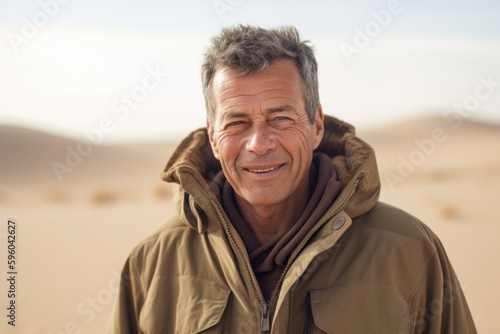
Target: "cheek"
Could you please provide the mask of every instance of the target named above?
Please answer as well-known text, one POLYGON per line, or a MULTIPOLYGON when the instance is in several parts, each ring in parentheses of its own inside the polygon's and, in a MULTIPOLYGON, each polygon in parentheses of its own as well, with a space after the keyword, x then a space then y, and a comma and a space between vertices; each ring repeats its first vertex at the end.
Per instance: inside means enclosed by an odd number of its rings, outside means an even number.
POLYGON ((309 127, 300 131, 294 131, 289 133, 285 136, 282 137, 281 143, 292 156, 293 157, 302 158, 302 156, 308 152, 313 150, 314 142, 314 137, 311 135, 309 127))
POLYGON ((239 153, 238 144, 235 142, 231 140, 225 140, 228 138, 221 138, 221 139, 218 144, 218 151, 221 162, 223 164, 226 166, 234 166, 235 162, 236 159, 239 153))
POLYGON ((224 134, 219 133, 215 132, 212 136, 211 139, 211 143, 212 149, 214 152, 214 154, 218 160, 222 160, 221 159, 224 155, 224 150, 225 138, 224 134))
POLYGON ((215 137, 213 133, 210 132, 210 128, 209 130, 209 142, 214 156, 217 160, 221 160, 220 159, 219 145, 218 138, 215 137))

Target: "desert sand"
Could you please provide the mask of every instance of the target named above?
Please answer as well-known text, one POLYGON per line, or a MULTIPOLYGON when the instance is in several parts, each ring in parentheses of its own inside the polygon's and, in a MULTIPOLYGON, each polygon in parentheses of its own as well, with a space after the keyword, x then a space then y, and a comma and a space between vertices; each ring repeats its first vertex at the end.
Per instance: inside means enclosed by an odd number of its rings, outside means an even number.
MULTIPOLYGON (((117 277, 130 250, 173 214, 170 187, 159 179, 159 174, 177 143, 137 143, 108 146, 94 145, 91 152, 80 144, 80 149, 88 155, 72 161, 75 167, 63 174, 61 183, 53 169, 53 162, 64 163, 70 149, 78 149, 78 141, 26 129, 0 126, 0 260, 3 278, 6 273, 6 232, 8 219, 15 220, 17 228, 17 291, 16 328, 6 325, 6 284, 0 284, 1 333, 102 333, 106 330, 118 284, 117 277)), ((433 229, 443 242, 464 290, 479 333, 500 333, 500 324, 497 320, 500 291, 499 241, 500 225, 500 127, 463 121, 459 124, 450 124, 436 117, 418 119, 358 133, 376 149, 383 187, 381 200, 402 208, 418 217, 433 229)))

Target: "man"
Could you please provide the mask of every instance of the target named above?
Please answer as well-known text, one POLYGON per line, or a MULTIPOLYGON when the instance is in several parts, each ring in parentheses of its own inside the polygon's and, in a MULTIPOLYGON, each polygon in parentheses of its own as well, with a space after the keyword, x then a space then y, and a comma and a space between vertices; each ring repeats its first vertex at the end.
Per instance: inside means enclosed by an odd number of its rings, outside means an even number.
POLYGON ((355 135, 350 125, 323 114, 318 95, 317 66, 311 47, 301 41, 295 28, 265 29, 248 26, 239 26, 223 30, 213 41, 206 54, 202 69, 203 88, 207 111, 207 128, 192 132, 179 146, 168 162, 162 176, 166 181, 178 184, 176 197, 177 215, 157 232, 137 246, 130 256, 123 271, 122 284, 110 333, 453 333, 476 333, 473 321, 455 274, 438 239, 429 228, 407 213, 378 201, 380 183, 373 149, 355 135))

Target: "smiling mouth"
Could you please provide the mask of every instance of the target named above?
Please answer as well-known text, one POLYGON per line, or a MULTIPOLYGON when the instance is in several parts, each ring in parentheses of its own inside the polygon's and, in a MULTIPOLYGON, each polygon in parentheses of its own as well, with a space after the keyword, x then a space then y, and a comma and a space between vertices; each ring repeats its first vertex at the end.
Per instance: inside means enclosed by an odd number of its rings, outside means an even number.
POLYGON ((273 168, 261 169, 247 169, 251 172, 256 173, 264 173, 272 171, 278 168, 274 167, 273 168))
POLYGON ((275 167, 261 168, 245 168, 246 171, 257 174, 263 174, 272 172, 277 170, 281 168, 283 166, 281 165, 275 167))

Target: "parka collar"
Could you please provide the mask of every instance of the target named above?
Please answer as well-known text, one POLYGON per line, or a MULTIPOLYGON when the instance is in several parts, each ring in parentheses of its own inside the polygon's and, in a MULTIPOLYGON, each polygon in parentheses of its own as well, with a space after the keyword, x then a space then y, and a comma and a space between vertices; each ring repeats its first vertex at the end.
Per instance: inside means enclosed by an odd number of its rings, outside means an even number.
MULTIPOLYGON (((174 200, 180 216, 184 222, 201 233, 208 230, 218 228, 217 224, 212 224, 208 222, 219 220, 222 214, 222 208, 209 184, 221 169, 220 163, 214 156, 210 144, 206 127, 191 132, 179 145, 167 163, 161 175, 163 180, 177 184, 174 200)), ((370 146, 356 136, 354 127, 331 116, 325 116, 325 131, 323 139, 316 151, 324 153, 331 157, 332 163, 336 168, 339 179, 343 186, 343 192, 355 191, 343 210, 352 218, 367 212, 377 203, 380 191, 380 182, 374 152, 370 146)))

